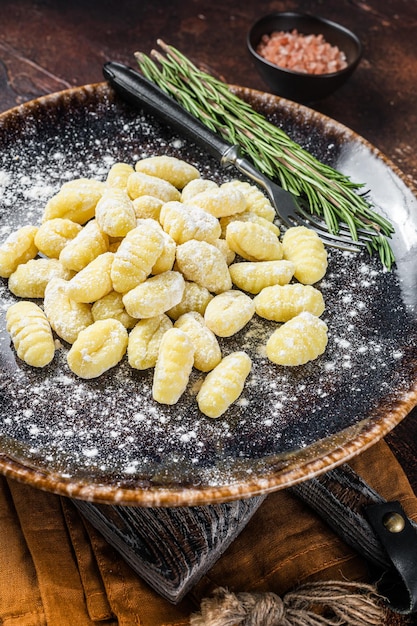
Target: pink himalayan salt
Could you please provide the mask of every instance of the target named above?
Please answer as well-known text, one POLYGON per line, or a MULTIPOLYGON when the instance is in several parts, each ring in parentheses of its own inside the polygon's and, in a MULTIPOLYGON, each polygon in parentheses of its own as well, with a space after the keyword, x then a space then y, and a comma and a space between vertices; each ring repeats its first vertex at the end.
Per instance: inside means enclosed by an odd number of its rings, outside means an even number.
POLYGON ((280 67, 301 73, 318 74, 323 74, 337 72, 347 67, 346 56, 337 46, 332 46, 324 39, 323 35, 303 35, 295 29, 289 32, 275 31, 268 35, 263 35, 256 51, 268 61, 280 67))

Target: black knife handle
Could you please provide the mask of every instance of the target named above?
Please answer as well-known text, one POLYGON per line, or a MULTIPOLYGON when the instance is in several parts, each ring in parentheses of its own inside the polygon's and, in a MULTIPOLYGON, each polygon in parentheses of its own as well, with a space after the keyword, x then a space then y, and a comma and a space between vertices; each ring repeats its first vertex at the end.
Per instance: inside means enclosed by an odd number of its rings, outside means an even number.
POLYGON ((144 108, 187 137, 196 144, 206 150, 209 154, 227 165, 227 154, 234 147, 224 140, 190 114, 172 98, 166 94, 162 90, 133 69, 123 64, 116 62, 106 62, 103 67, 103 75, 113 88, 126 100, 135 106, 144 108))

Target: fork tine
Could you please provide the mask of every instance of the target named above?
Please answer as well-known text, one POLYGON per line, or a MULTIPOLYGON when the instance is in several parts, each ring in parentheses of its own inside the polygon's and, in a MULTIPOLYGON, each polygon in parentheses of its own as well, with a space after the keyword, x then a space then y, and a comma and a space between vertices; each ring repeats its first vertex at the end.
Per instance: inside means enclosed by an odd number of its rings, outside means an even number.
POLYGON ((297 226, 304 226, 316 232, 324 243, 329 246, 345 251, 361 252, 359 251, 367 246, 366 242, 361 240, 353 241, 352 237, 341 234, 340 233, 336 234, 330 233, 330 231, 326 230, 320 225, 316 228, 316 224, 311 222, 300 216, 295 215, 290 219, 289 217, 286 223, 286 227, 297 226))
POLYGON ((328 229, 325 223, 316 219, 312 219, 312 216, 303 210, 293 196, 284 190, 285 197, 282 190, 279 186, 277 191, 273 182, 269 189, 265 186, 279 218, 285 227, 290 227, 303 225, 315 231, 326 245, 345 251, 360 252, 366 245, 366 241, 353 241, 350 231, 345 229, 344 233, 333 234, 328 229), (280 201, 277 201, 276 193, 280 195, 280 201), (279 203, 279 209, 276 207, 279 203))
POLYGON ((299 210, 299 206, 292 212, 287 205, 287 210, 282 210, 282 204, 281 209, 277 214, 281 221, 286 227, 299 226, 304 226, 316 232, 325 245, 344 251, 359 252, 367 245, 365 240, 360 240, 354 241, 349 231, 345 229, 344 233, 340 233, 335 234, 330 232, 324 222, 314 219, 310 219, 311 216, 303 211, 299 210))
MULTIPOLYGON (((378 236, 378 233, 365 228, 357 228, 356 231, 359 236, 359 241, 353 240, 353 238, 350 230, 347 224, 341 224, 337 233, 333 233, 337 236, 340 236, 343 240, 358 243, 358 245, 365 244, 372 241, 374 237, 378 236), (348 238, 344 237, 345 234, 348 238)), ((306 212, 300 205, 297 212, 301 215, 303 219, 308 221, 319 232, 323 231, 326 235, 330 232, 327 225, 324 220, 319 218, 314 215, 306 212)))
MULTIPOLYGON (((308 227, 316 232, 324 243, 330 246, 346 251, 360 252, 360 250, 366 247, 366 242, 358 240, 359 241, 354 241, 351 239, 339 234, 337 235, 318 229, 311 225, 308 225, 308 227)), ((306 225, 303 221, 303 225, 306 225)))
POLYGON ((327 227, 323 228, 324 222, 320 222, 312 219, 312 216, 302 210, 299 201, 289 191, 285 190, 256 169, 252 164, 245 159, 239 156, 237 151, 231 151, 223 157, 223 164, 226 165, 232 164, 243 174, 262 187, 267 194, 277 214, 284 226, 288 227, 300 225, 303 225, 316 231, 326 245, 346 251, 358 252, 366 245, 366 241, 353 241, 352 236, 347 236, 348 230, 343 234, 331 234, 327 227))

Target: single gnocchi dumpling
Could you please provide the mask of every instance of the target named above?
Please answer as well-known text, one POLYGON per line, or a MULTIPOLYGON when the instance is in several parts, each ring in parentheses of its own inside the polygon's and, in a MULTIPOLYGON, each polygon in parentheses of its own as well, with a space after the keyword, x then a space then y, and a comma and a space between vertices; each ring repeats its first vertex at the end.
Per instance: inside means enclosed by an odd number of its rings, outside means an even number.
POLYGON ((163 179, 167 181, 178 189, 182 189, 191 181, 200 177, 198 169, 185 161, 178 158, 166 155, 162 155, 144 158, 135 164, 135 171, 143 173, 163 179))
POLYGON ((64 267, 77 272, 85 267, 98 256, 108 251, 109 241, 108 236, 100 230, 96 220, 90 220, 82 229, 62 250, 59 256, 59 259, 64 267))
POLYGON ((42 220, 43 222, 55 218, 64 218, 80 224, 84 224, 94 217, 96 205, 106 187, 105 183, 94 179, 82 178, 78 178, 67 182, 63 184, 58 192, 47 203, 45 207, 42 220))
POLYGON ((214 296, 208 291, 208 289, 196 283, 189 281, 185 281, 183 296, 180 303, 168 310, 167 313, 171 319, 176 320, 182 315, 191 311, 194 311, 203 316, 208 303, 214 296))
POLYGON ((279 365, 286 366, 299 366, 316 359, 319 356, 324 353, 328 342, 327 333, 327 326, 325 322, 318 317, 308 312, 303 312, 282 325, 276 329, 268 340, 266 347, 267 357, 273 362, 279 365))
POLYGON ((110 293, 113 289, 113 285, 111 277, 111 270, 115 253, 105 252, 92 261, 68 281, 67 290, 69 297, 76 302, 92 303, 110 293))
POLYGON ((126 189, 127 185, 127 180, 130 175, 135 171, 132 165, 122 162, 115 162, 111 167, 107 175, 106 180, 107 185, 111 187, 122 189, 126 189))
POLYGON ((257 294, 265 288, 276 284, 281 285, 289 283, 294 275, 295 267, 292 262, 285 260, 277 260, 275 261, 245 262, 240 262, 232 264, 229 269, 233 284, 242 290, 253 294, 257 294))
POLYGON ((123 240, 115 253, 111 271, 111 276, 114 290, 121 293, 126 293, 145 280, 149 275, 154 265, 163 251, 165 242, 162 229, 158 223, 150 219, 138 220, 138 226, 129 232, 123 240))
POLYGON ((29 301, 20 301, 8 308, 6 315, 6 328, 9 333, 18 356, 22 360, 29 365, 35 367, 43 367, 49 364, 53 359, 55 352, 55 346, 51 328, 49 323, 44 313, 40 307, 34 303, 29 301))
POLYGON ((179 190, 166 180, 140 172, 134 172, 129 177, 127 181, 127 190, 130 197, 133 200, 141 196, 153 196, 165 202, 181 199, 181 194, 179 190))
POLYGON ((216 335, 220 337, 229 337, 240 331, 252 318, 255 312, 255 306, 253 300, 249 296, 238 290, 229 290, 215 296, 208 304, 204 316, 205 322, 209 329, 216 335))
POLYGON ((173 328, 166 331, 161 340, 157 361, 155 366, 152 391, 153 399, 162 404, 172 405, 176 403, 184 392, 187 386, 194 362, 194 346, 189 336, 184 332, 177 328, 173 328))
POLYGON ((193 197, 199 193, 210 190, 217 189, 218 187, 217 183, 213 180, 201 178, 196 178, 188 183, 182 190, 181 197, 181 201, 186 203, 190 201, 193 197))
POLYGON ((221 236, 221 228, 218 219, 206 211, 181 202, 169 202, 164 204, 160 212, 159 220, 165 232, 173 238, 177 244, 181 244, 192 239, 213 243, 221 236))
POLYGON ((232 188, 240 190, 244 195, 246 200, 246 211, 256 215, 271 223, 276 219, 277 215, 275 210, 270 201, 259 188, 245 181, 233 180, 223 183, 221 187, 225 189, 229 189, 232 188))
POLYGON ((233 215, 226 217, 220 218, 220 223, 222 231, 222 237, 226 237, 226 231, 227 227, 230 223, 234 221, 251 222, 256 223, 271 231, 275 235, 278 237, 280 236, 280 230, 278 226, 274 223, 257 214, 250 211, 245 211, 242 213, 233 215))
POLYGON ((242 392, 247 378, 251 370, 252 364, 250 357, 244 351, 237 351, 226 356, 222 360, 206 377, 197 395, 197 400, 200 411, 207 416, 213 418, 217 418, 224 414, 231 404, 237 400, 242 392))
POLYGON ((17 268, 20 264, 25 263, 31 259, 35 258, 38 252, 38 249, 34 241, 39 227, 27 225, 22 227, 12 233, 0 247, 0 276, 7 279, 17 268))
POLYGON ((174 327, 178 328, 188 334, 195 348, 194 357, 194 367, 198 370, 204 372, 211 371, 221 360, 222 356, 220 347, 217 339, 214 333, 206 326, 204 318, 198 312, 191 312, 181 315, 175 323, 174 327))
POLYGON ((240 213, 246 210, 246 202, 245 195, 239 189, 233 188, 227 189, 220 187, 209 189, 193 196, 191 202, 194 205, 204 210, 218 218, 240 213))
POLYGON ((85 303, 79 303, 70 299, 67 289, 68 282, 59 278, 53 278, 48 284, 45 289, 45 295, 43 305, 46 316, 52 328, 60 338, 70 344, 74 343, 80 332, 93 323, 93 318, 90 305, 85 303))
POLYGON ((76 340, 70 349, 67 355, 67 361, 71 371, 81 378, 88 379, 96 378, 119 363, 125 354, 128 342, 128 334, 126 329, 120 321, 114 319, 98 320, 80 332, 76 340))
POLYGON ((325 311, 325 305, 323 295, 319 290, 310 285, 305 285, 298 283, 283 285, 276 285, 264 288, 254 299, 254 304, 256 312, 260 317, 278 322, 285 322, 305 311, 307 311, 314 315, 319 316, 325 311))
POLYGON ((304 226, 298 226, 287 229, 282 239, 283 252, 284 258, 294 263, 295 267, 294 277, 303 284, 313 284, 319 281, 325 275, 327 268, 327 252, 322 241, 316 232, 304 226))
POLYGON ((62 250, 68 242, 75 238, 82 228, 80 224, 64 218, 55 218, 45 221, 39 228, 35 236, 34 242, 40 252, 50 258, 58 258, 62 250))
POLYGON ((94 321, 112 318, 119 320, 127 329, 133 328, 137 322, 137 319, 128 314, 124 306, 122 299, 123 295, 112 290, 111 292, 97 300, 91 305, 91 313, 94 321))
POLYGON ((123 297, 123 302, 127 312, 133 317, 140 319, 154 317, 166 312, 181 301, 185 286, 185 282, 183 277, 180 272, 174 271, 168 271, 147 279, 128 292, 123 297))
POLYGON ((138 197, 133 200, 133 206, 135 214, 138 219, 143 219, 150 218, 155 220, 159 220, 160 211, 164 203, 161 199, 148 195, 144 195, 138 197))
POLYGON ((70 279, 73 273, 62 265, 58 259, 36 258, 18 266, 9 278, 8 285, 10 291, 19 298, 43 298, 47 284, 55 277, 61 278, 65 280, 70 279))
POLYGON ((137 321, 129 336, 127 352, 129 365, 135 369, 143 370, 155 367, 159 351, 160 344, 165 333, 174 326, 168 315, 162 314, 157 316, 137 321))
POLYGON ((136 215, 133 203, 126 191, 115 187, 106 189, 103 193, 96 206, 95 215, 99 228, 110 237, 125 237, 129 231, 136 227, 136 215))
POLYGON ((224 256, 220 250, 215 246, 204 241, 191 240, 177 246, 176 261, 179 268, 186 280, 195 282, 206 288, 211 292, 218 293, 231 289, 232 283, 228 267, 224 256))
POLYGON ((276 235, 268 229, 254 222, 233 221, 226 227, 226 240, 230 248, 240 256, 245 259, 251 261, 269 261, 282 259, 283 255, 283 251, 281 243, 276 235))

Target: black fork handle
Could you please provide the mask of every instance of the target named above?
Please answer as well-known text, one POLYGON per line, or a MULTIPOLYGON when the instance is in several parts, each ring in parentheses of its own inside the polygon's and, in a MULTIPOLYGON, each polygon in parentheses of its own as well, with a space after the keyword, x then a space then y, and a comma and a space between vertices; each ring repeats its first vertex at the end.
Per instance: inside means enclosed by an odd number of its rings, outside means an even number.
MULTIPOLYGON (((116 62, 106 62, 103 67, 103 74, 109 83, 122 98, 136 107, 145 109, 156 117, 175 129, 218 160, 224 168, 233 166, 246 176, 263 187, 275 207, 277 203, 271 190, 271 183, 248 159, 241 157, 239 145, 231 144, 212 131, 187 111, 172 98, 138 72, 123 64, 116 62)), ((282 197, 291 195, 276 184, 276 192, 282 197)))
POLYGON ((103 67, 103 75, 116 92, 136 107, 145 108, 151 113, 204 149, 223 164, 229 164, 228 155, 237 148, 221 138, 188 112, 173 99, 139 73, 126 65, 116 62, 106 62, 103 67))

